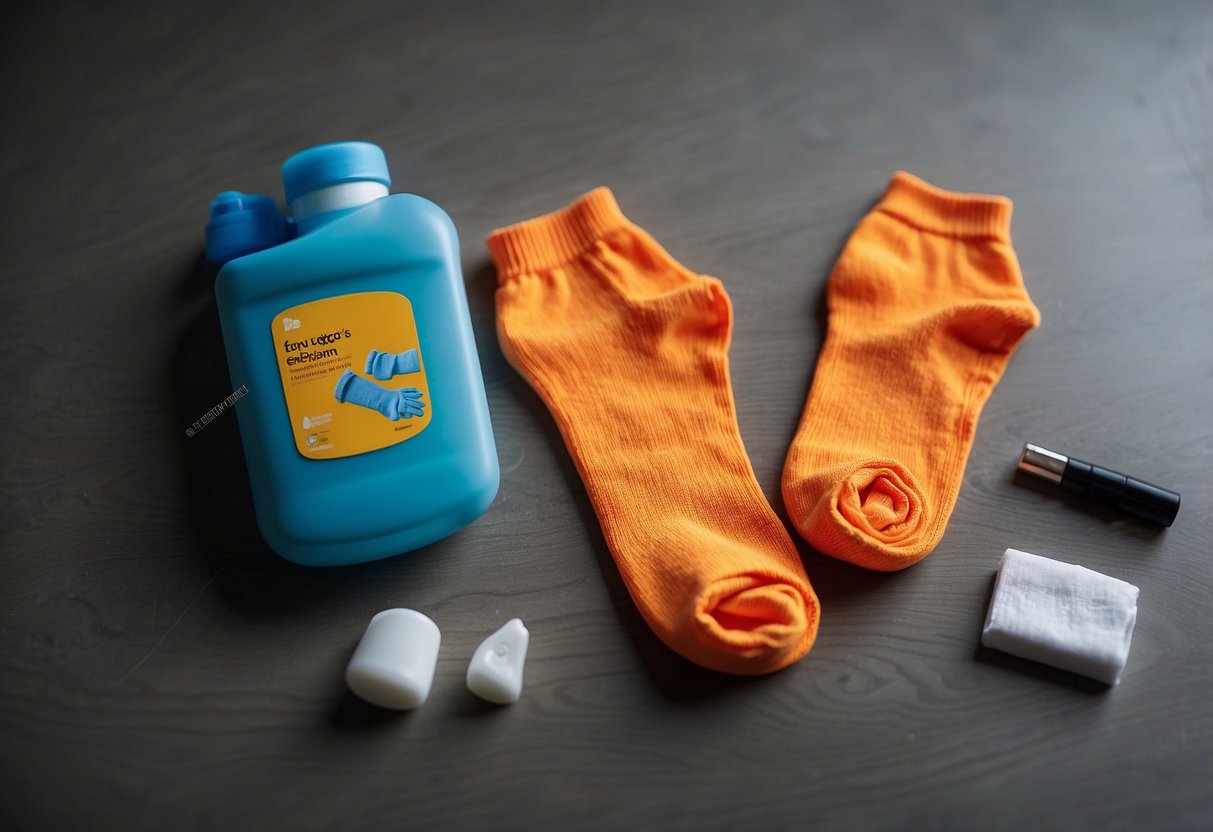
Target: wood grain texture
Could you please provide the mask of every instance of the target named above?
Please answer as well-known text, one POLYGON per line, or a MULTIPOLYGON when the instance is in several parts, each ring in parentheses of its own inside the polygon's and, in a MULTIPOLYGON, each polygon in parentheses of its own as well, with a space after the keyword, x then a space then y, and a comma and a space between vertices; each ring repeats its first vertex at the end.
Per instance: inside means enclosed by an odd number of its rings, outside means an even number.
POLYGON ((1207 3, 728 3, 300 3, 24 4, 6 11, 0 77, 5 127, 0 133, 3 427, 0 437, 0 827, 7 829, 1032 829, 1213 829, 1213 517, 1213 19, 1207 3), (778 479, 823 338, 825 279, 849 233, 899 168, 946 188, 1010 194, 1016 250, 1045 324, 1025 341, 984 412, 950 528, 932 557, 902 574, 869 574, 800 547, 824 609, 819 641, 804 662, 766 679, 730 679, 686 664, 657 642, 630 604, 553 421, 497 348, 485 236, 492 228, 557 208, 597 184, 611 185, 625 211, 690 268, 722 278, 737 309, 731 362, 741 430, 762 488, 781 514, 778 479), (456 221, 504 478, 499 497, 484 518, 448 540, 391 561, 323 572, 292 566, 270 553, 257 535, 234 419, 222 418, 189 440, 183 429, 230 392, 201 241, 207 200, 227 187, 278 194, 277 166, 291 151, 341 138, 371 138, 387 150, 397 188, 434 198, 456 221), (978 647, 996 561, 1008 545, 1080 563, 1141 586, 1140 614, 1125 678, 1116 690, 978 647), (443 644, 431 702, 411 715, 381 713, 344 692, 341 671, 371 614, 396 604, 425 611, 442 626, 443 644), (1169 486, 1185 495, 1176 526, 1162 532, 1015 477, 1013 461, 1028 438, 1169 486), (523 700, 505 709, 483 706, 462 688, 466 662, 483 636, 517 614, 533 632, 523 700))

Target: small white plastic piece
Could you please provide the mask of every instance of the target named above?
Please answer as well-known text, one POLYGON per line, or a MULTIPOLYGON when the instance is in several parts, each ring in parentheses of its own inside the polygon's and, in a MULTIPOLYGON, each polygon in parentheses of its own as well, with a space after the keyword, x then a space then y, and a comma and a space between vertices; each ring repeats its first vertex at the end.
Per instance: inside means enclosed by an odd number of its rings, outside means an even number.
POLYGON ((496 704, 508 704, 518 701, 521 695, 523 679, 523 671, 529 640, 529 632, 519 618, 513 618, 483 641, 476 651, 469 665, 466 680, 468 689, 479 697, 496 704))
POLYGON ((372 618, 347 667, 345 678, 350 689, 361 698, 373 704, 390 709, 407 710, 422 706, 428 697, 434 675, 441 637, 439 628, 430 618, 414 610, 398 608, 381 611, 372 618))

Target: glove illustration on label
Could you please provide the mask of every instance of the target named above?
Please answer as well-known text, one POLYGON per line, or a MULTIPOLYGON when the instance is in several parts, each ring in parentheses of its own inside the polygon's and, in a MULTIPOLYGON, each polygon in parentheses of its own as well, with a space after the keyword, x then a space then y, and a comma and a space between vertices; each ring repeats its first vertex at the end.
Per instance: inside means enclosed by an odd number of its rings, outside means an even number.
POLYGON ((373 348, 366 358, 365 373, 379 380, 389 380, 395 375, 399 375, 415 373, 420 371, 420 362, 418 349, 411 349, 398 353, 382 352, 373 348))
POLYGON ((334 391, 334 396, 338 402, 358 405, 378 412, 391 421, 423 416, 425 404, 421 399, 423 394, 419 389, 410 387, 397 390, 390 390, 359 376, 347 369, 339 378, 334 391))

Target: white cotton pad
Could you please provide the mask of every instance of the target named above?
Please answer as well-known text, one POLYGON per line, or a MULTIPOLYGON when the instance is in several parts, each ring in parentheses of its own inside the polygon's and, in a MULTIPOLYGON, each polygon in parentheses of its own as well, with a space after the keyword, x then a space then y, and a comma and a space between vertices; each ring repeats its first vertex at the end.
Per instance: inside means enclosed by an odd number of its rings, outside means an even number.
POLYGON ((441 636, 438 626, 428 617, 414 610, 397 608, 382 611, 373 617, 347 667, 345 678, 350 689, 361 698, 381 707, 399 710, 413 709, 425 703, 429 693, 435 671, 441 636))
POLYGON ((1085 568, 1008 548, 1000 564, 981 641, 985 646, 1093 678, 1113 686, 1118 683, 1129 652, 1137 611, 1138 587, 1085 568))

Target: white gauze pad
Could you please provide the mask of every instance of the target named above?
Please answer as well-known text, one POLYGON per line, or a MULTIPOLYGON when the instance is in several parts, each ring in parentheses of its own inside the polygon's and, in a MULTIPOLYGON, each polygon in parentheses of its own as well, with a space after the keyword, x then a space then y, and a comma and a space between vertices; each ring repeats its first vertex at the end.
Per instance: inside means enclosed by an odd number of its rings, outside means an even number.
POLYGON ((1129 652, 1137 611, 1138 587, 1085 568, 1008 548, 1000 564, 981 641, 985 646, 1073 672, 1113 685, 1118 683, 1129 652))

